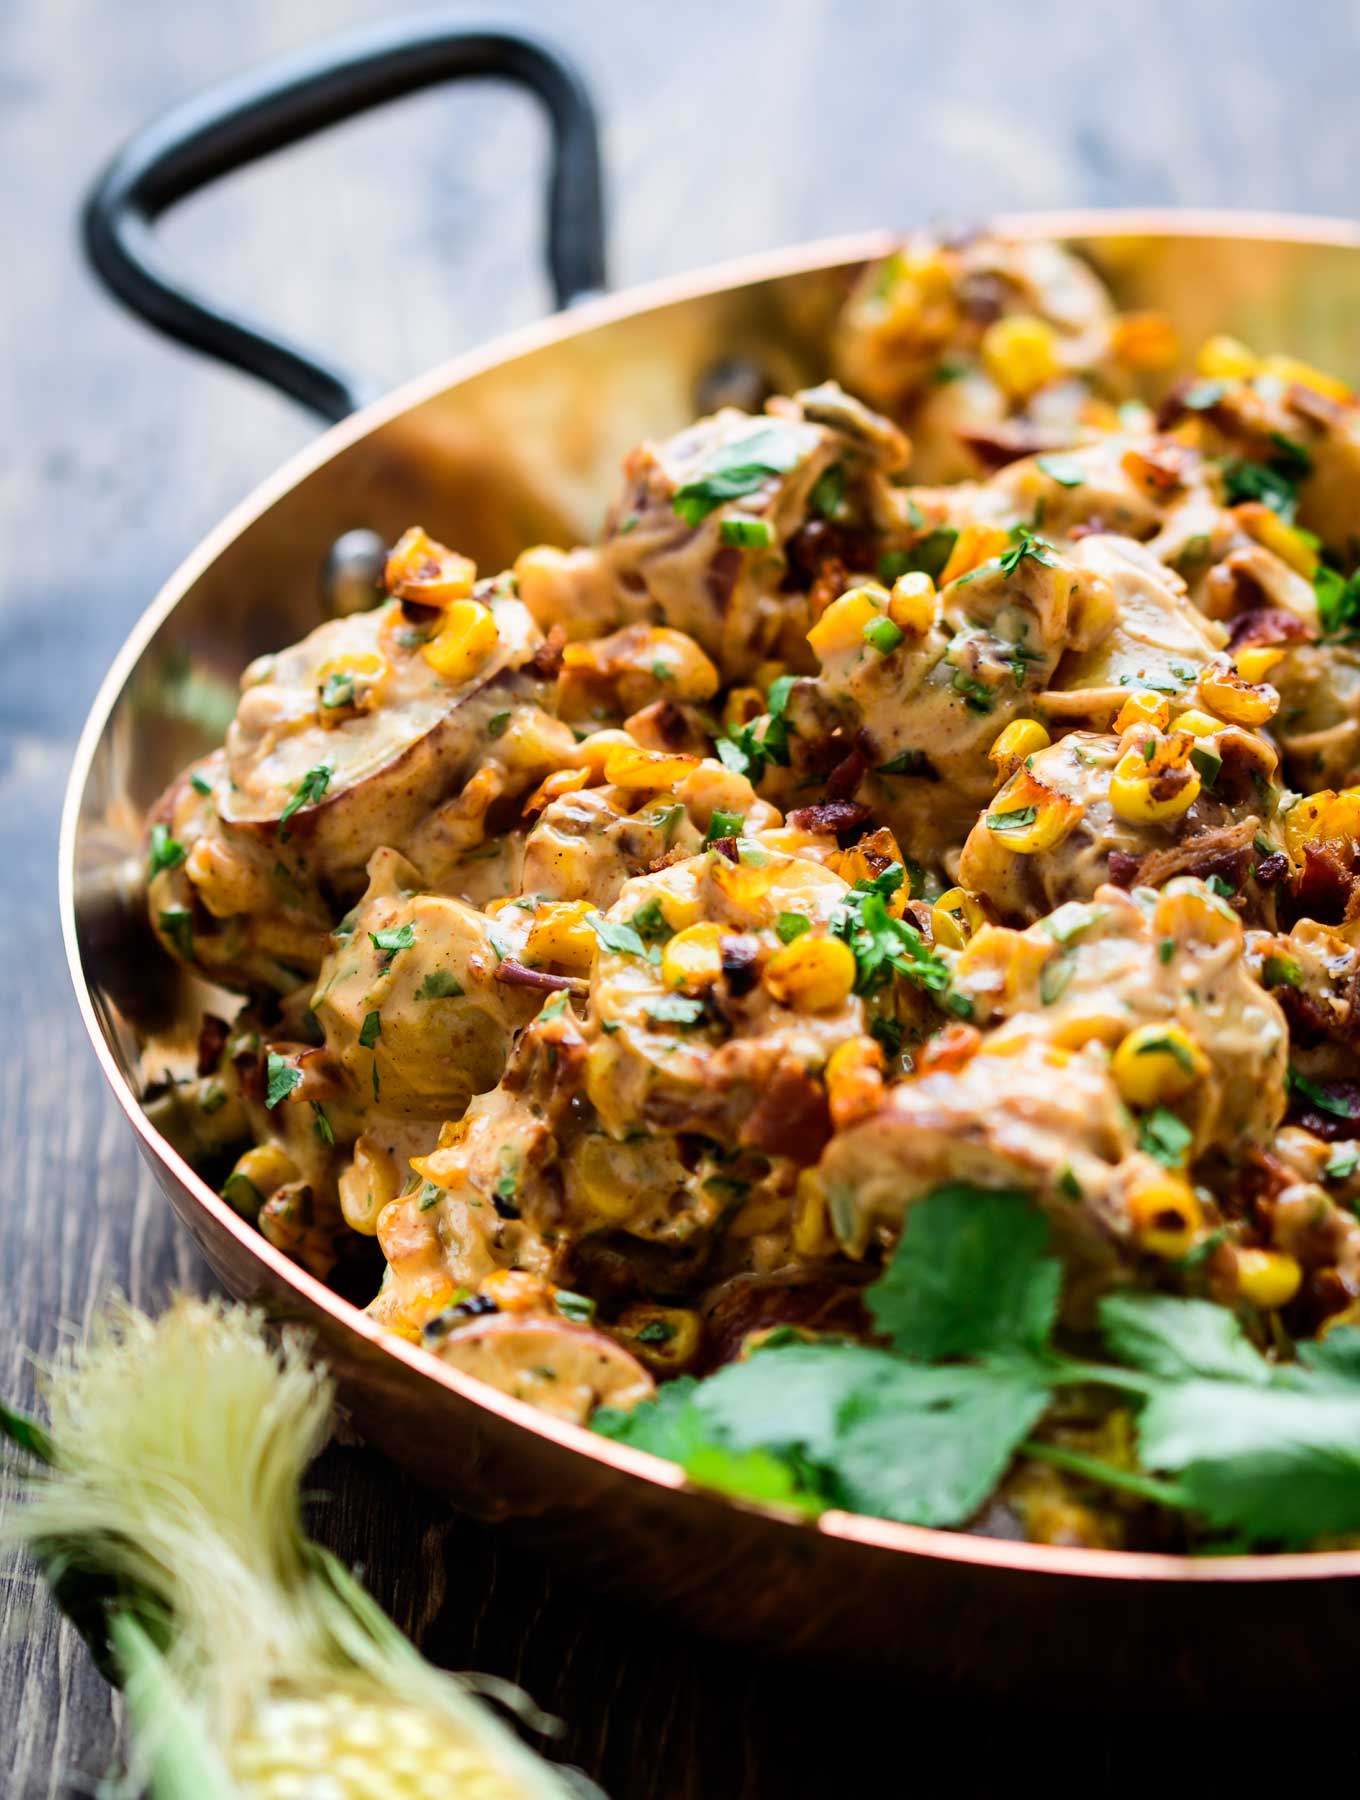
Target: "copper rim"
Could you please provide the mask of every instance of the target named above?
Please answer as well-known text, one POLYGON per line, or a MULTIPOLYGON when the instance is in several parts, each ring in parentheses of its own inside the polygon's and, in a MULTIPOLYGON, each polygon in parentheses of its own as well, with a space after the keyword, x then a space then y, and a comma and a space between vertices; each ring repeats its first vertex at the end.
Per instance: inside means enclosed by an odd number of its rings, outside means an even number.
MULTIPOLYGON (((448 1366, 431 1354, 390 1334, 274 1247, 222 1200, 152 1126, 109 1048, 86 982, 77 935, 74 889, 76 839, 81 803, 94 756, 115 704, 146 645, 190 586, 236 537, 296 484, 381 423, 482 370, 634 313, 755 282, 882 255, 900 235, 883 231, 828 239, 733 261, 597 298, 436 365, 327 431, 292 457, 233 509, 179 566, 137 622, 102 683, 80 736, 64 798, 59 838, 59 908, 67 961, 82 1018, 99 1064, 143 1148, 260 1267, 338 1325, 408 1365, 410 1369, 521 1429, 655 1488, 681 1490, 689 1485, 678 1466, 554 1418, 448 1366)), ((757 1513, 774 1525, 901 1554, 1030 1573, 1191 1586, 1360 1577, 1360 1550, 1202 1558, 1033 1544, 908 1525, 831 1510, 812 1523, 775 1507, 729 1500, 724 1503, 757 1513)), ((1360 226, 1335 218, 1254 212, 1155 210, 1070 211, 999 216, 996 229, 1019 236, 1069 238, 1109 236, 1232 237, 1360 249, 1360 226)))

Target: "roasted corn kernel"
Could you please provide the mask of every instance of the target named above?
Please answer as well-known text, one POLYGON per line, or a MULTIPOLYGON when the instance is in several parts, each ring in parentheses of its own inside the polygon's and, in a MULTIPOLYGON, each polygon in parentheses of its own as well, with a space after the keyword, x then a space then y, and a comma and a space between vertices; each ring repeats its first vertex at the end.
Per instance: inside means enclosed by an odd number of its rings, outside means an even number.
POLYGON ((852 992, 857 972, 854 954, 842 940, 826 936, 804 935, 783 946, 770 957, 763 970, 763 983, 775 999, 802 1012, 828 1012, 844 1004, 852 992))
POLYGON ((1360 839, 1360 786, 1338 790, 1321 790, 1298 800, 1284 815, 1284 831, 1290 851, 1297 861, 1306 843, 1360 839))
POLYGON ((405 532, 390 552, 385 566, 384 583, 390 595, 419 604, 443 608, 470 596, 476 581, 476 564, 432 539, 418 526, 405 532))
POLYGON ((671 788, 699 767, 700 758, 692 755, 652 751, 629 744, 610 748, 604 759, 604 774, 608 783, 631 790, 652 791, 671 788))
POLYGON ((1028 314, 1015 314, 995 320, 984 332, 980 347, 982 359, 987 371, 1012 401, 1022 402, 1056 378, 1061 371, 1054 328, 1042 319, 1028 314))
POLYGON ((1234 507, 1234 516, 1249 535, 1309 581, 1314 579, 1320 566, 1316 549, 1301 532, 1284 521, 1274 509, 1258 501, 1249 501, 1234 507))
POLYGON ((1111 1072, 1124 1100, 1133 1107, 1148 1108, 1181 1098, 1209 1072, 1210 1062, 1192 1036, 1178 1024, 1148 1023, 1129 1032, 1119 1044, 1112 1057, 1111 1072))
POLYGON ((667 987, 697 992, 718 982, 722 974, 721 944, 722 928, 712 921, 700 921, 681 930, 667 942, 662 954, 661 968, 663 980, 667 987))
POLYGON ((1238 1248, 1235 1252, 1235 1269, 1237 1290, 1242 1299, 1263 1310, 1274 1310, 1286 1305, 1295 1297, 1302 1283, 1302 1268, 1292 1255, 1259 1248, 1238 1248))
POLYGON ((1187 1179, 1171 1170, 1134 1187, 1129 1197, 1129 1211, 1136 1241, 1143 1250, 1167 1260, 1179 1260, 1188 1254, 1202 1235, 1203 1223, 1202 1209, 1194 1190, 1187 1179))
POLYGON ((1278 692, 1268 685, 1253 685, 1230 667, 1212 664, 1201 670, 1198 685, 1200 697, 1207 707, 1231 723, 1247 727, 1255 727, 1267 723, 1278 709, 1280 698, 1278 692))
POLYGON ((889 599, 888 617, 906 636, 924 636, 931 628, 937 619, 938 599, 935 584, 931 576, 923 571, 912 571, 898 576, 893 585, 889 599))
POLYGON ((1278 646, 1258 646, 1237 651, 1234 660, 1234 666, 1244 681, 1254 685, 1260 684, 1285 656, 1285 648, 1278 646))
POLYGON ((1131 693, 1121 708, 1114 721, 1114 732, 1120 735, 1131 726, 1141 723, 1163 732, 1169 723, 1170 715, 1169 701, 1166 697, 1150 689, 1139 689, 1131 693))
POLYGON ((994 842, 1015 854, 1033 855, 1053 848, 1065 838, 1081 816, 1082 809, 1079 803, 1050 787, 1023 769, 1001 790, 981 820, 994 842))
POLYGON ((1193 739, 1190 733, 1174 732, 1154 742, 1153 755, 1148 759, 1141 743, 1125 752, 1110 775, 1109 799, 1113 812, 1128 823, 1144 825, 1163 822, 1184 814, 1202 791, 1201 776, 1188 760, 1193 739))
POLYGON ((1110 346, 1113 357, 1126 368, 1136 372, 1154 372, 1174 366, 1180 351, 1179 338, 1174 326, 1166 314, 1156 311, 1127 312, 1116 318, 1111 328, 1110 346))
POLYGON ((878 1041, 866 1034, 845 1040, 834 1049, 826 1064, 825 1081, 832 1121, 836 1129, 843 1129, 877 1111, 884 1097, 884 1053, 878 1041))
POLYGON ((858 587, 832 601, 807 634, 807 641, 819 660, 824 663, 834 656, 860 649, 863 645, 864 629, 882 616, 881 606, 875 603, 878 597, 886 605, 887 595, 881 588, 858 587))
POLYGON ((456 599, 447 607, 439 633, 421 650, 426 662, 442 677, 456 683, 466 681, 475 675, 493 653, 498 642, 498 631, 494 617, 489 608, 472 599, 456 599))
POLYGON ((970 523, 959 532, 940 577, 940 585, 943 587, 986 563, 1002 556, 1010 545, 1009 534, 1001 528, 970 523))
POLYGON ((996 768, 1000 779, 1008 779, 1027 758, 1050 745, 1051 739, 1045 727, 1035 719, 1016 719, 1005 727, 993 742, 988 753, 989 759, 996 768))
POLYGON ((597 939, 587 920, 592 908, 584 901, 542 903, 536 907, 525 945, 525 960, 533 966, 554 965, 572 974, 587 974, 594 959, 597 939))
POLYGON ((1196 372, 1202 376, 1219 380, 1245 379, 1253 375, 1260 366, 1259 359, 1245 344, 1227 334, 1215 334, 1201 345, 1195 360, 1196 372))
POLYGON ((935 943, 949 949, 962 949, 972 936, 988 922, 982 907, 974 895, 964 888, 956 886, 945 891, 933 905, 930 914, 932 938, 935 943))

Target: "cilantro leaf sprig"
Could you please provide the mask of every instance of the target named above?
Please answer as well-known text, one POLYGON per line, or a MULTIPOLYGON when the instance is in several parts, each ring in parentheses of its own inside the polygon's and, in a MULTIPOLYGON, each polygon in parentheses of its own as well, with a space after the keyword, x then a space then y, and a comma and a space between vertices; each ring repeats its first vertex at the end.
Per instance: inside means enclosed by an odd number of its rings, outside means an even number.
POLYGON ((884 1348, 777 1332, 749 1356, 705 1380, 676 1382, 629 1413, 602 1411, 595 1430, 679 1462, 694 1481, 736 1494, 815 1511, 830 1504, 924 1526, 966 1525, 1018 1453, 1049 1462, 1076 1476, 1185 1513, 1196 1529, 1267 1547, 1303 1546, 1322 1535, 1360 1531, 1360 1328, 1338 1326, 1323 1341, 1300 1345, 1296 1363, 1272 1363, 1253 1346, 1231 1310, 1208 1301, 1123 1292, 1106 1295, 1097 1308, 1110 1362, 1079 1361, 1053 1347, 1061 1268, 1047 1250, 1048 1223, 1022 1195, 951 1183, 913 1204, 894 1259, 865 1299, 884 1348), (1141 1468, 1117 1464, 1033 1436, 1057 1390, 1072 1386, 1108 1388, 1134 1407, 1141 1468))
POLYGON ((965 997, 952 993, 950 967, 909 921, 893 916, 886 903, 902 886, 907 876, 902 864, 894 863, 871 879, 856 883, 834 911, 829 928, 851 948, 857 962, 855 993, 869 996, 885 987, 895 973, 936 995, 951 1010, 962 1013, 971 1009, 965 997))
POLYGON ((806 439, 786 425, 761 421, 755 428, 712 452, 696 475, 676 489, 672 502, 673 509, 688 525, 697 526, 723 502, 749 495, 774 478, 793 469, 807 452, 806 439))

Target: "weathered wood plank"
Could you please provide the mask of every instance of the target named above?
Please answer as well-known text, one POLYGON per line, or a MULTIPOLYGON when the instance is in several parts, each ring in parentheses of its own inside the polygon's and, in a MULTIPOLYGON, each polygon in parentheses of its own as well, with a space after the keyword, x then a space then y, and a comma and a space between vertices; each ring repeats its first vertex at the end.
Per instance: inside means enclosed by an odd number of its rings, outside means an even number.
MULTIPOLYGON (((45 1354, 115 1286, 152 1306, 202 1273, 151 1187, 83 1042, 62 963, 54 897, 56 817, 75 734, 103 669, 149 594, 222 511, 307 437, 311 425, 286 404, 160 343, 96 296, 77 259, 72 219, 99 159, 152 111, 209 79, 389 9, 377 0, 238 0, 221 7, 99 0, 10 0, 0 11, 0 216, 7 252, 0 322, 0 839, 8 954, 0 959, 0 1124, 8 1168, 0 1196, 0 1392, 27 1396, 30 1354, 45 1354)), ((692 0, 686 7, 579 3, 533 9, 585 64, 608 118, 614 276, 625 282, 819 233, 1008 207, 1157 202, 1348 210, 1353 206, 1355 9, 1335 4, 1152 0, 1120 14, 1056 0, 959 0, 950 7, 822 0, 692 0)), ((334 1493, 317 1526, 436 1657, 514 1677, 571 1722, 566 1748, 620 1800, 861 1792, 876 1787, 984 1795, 1012 1788, 1015 1770, 1076 1769, 1092 1793, 1145 1792, 1166 1773, 1160 1733, 923 1703, 677 1639, 654 1622, 605 1605, 414 1492, 361 1451, 333 1449, 317 1479, 334 1493)), ((482 91, 423 97, 230 182, 168 223, 167 244, 201 280, 363 368, 395 377, 544 308, 548 295, 535 258, 544 131, 527 100, 482 91)), ((0 1787, 17 1796, 52 1797, 103 1771, 114 1749, 117 1706, 26 1575, 0 1588, 0 1787)), ((1182 1779, 1221 1793, 1234 1770, 1264 1787, 1295 1751, 1213 1728, 1177 1758, 1182 1779)), ((1357 1755, 1327 1736, 1328 1775, 1355 1773, 1357 1755)))

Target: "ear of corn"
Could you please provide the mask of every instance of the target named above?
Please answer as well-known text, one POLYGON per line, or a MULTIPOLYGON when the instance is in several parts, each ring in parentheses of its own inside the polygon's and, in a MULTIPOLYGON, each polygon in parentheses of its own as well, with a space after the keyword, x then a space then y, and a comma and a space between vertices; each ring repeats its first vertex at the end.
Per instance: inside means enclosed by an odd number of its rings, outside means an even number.
POLYGON ((423 1800, 472 1793, 490 1800, 565 1800, 571 1791, 555 1770, 530 1753, 458 1680, 427 1665, 347 1571, 301 1531, 300 1481, 328 1432, 331 1390, 295 1340, 274 1353, 257 1316, 242 1310, 182 1298, 159 1322, 120 1308, 85 1348, 67 1351, 49 1385, 50 1433, 0 1409, 0 1423, 21 1448, 50 1460, 4 1534, 31 1547, 61 1582, 63 1601, 82 1602, 82 1626, 98 1620, 99 1646, 127 1688, 137 1742, 133 1780, 150 1783, 157 1800, 290 1800, 317 1793, 329 1800, 423 1800))

